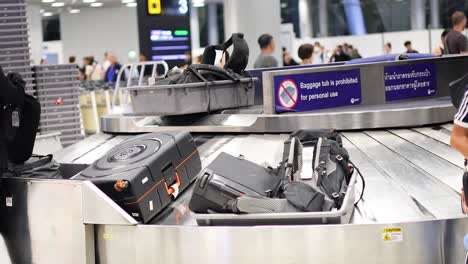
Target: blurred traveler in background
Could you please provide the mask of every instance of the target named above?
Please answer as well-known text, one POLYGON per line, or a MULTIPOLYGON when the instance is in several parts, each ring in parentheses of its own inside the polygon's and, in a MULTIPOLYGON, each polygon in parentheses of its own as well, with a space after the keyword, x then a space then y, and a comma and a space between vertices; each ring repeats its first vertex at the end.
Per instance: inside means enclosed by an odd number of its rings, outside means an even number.
POLYGON ((411 41, 406 41, 404 44, 404 45, 406 49, 406 53, 419 53, 418 51, 413 49, 411 41))
POLYGON ((441 35, 441 41, 438 45, 438 46, 433 52, 434 55, 436 55, 440 56, 444 54, 446 54, 445 45, 445 39, 447 35, 450 31, 451 30, 445 29, 441 35))
POLYGON ((298 55, 301 60, 300 66, 301 65, 307 65, 312 64, 313 59, 314 47, 313 45, 309 44, 304 44, 300 46, 298 50, 298 55))
POLYGON ((450 31, 445 38, 445 41, 448 54, 468 54, 468 41, 466 36, 462 33, 465 29, 467 22, 466 15, 462 12, 458 11, 453 14, 451 18, 452 20, 453 30, 450 31))
POLYGON ((331 58, 330 57, 330 62, 338 62, 347 61, 351 60, 351 57, 347 54, 344 52, 343 47, 342 45, 339 45, 335 50, 331 58))
POLYGON ((274 53, 275 49, 275 42, 272 36, 268 34, 264 34, 259 37, 258 42, 259 45, 261 50, 261 53, 256 60, 254 66, 254 68, 269 68, 278 67, 278 62, 276 58, 272 55, 274 53))
POLYGON ((387 42, 384 46, 384 51, 386 55, 392 54, 392 44, 389 42, 387 42))
POLYGON ((195 56, 195 59, 193 60, 193 64, 201 64, 202 59, 202 55, 195 56))
POLYGON ((115 83, 117 80, 120 69, 121 71, 122 66, 118 61, 116 57, 113 53, 108 53, 107 56, 108 61, 109 59, 110 65, 105 75, 104 81, 108 83, 115 83))
POLYGON ((195 56, 195 58, 193 62, 193 64, 201 64, 202 60, 202 55, 197 55, 199 56, 195 56))
MULTIPOLYGON (((144 76, 152 76, 153 68, 153 66, 146 65, 144 69, 144 76)), ((141 63, 146 62, 148 61, 146 56, 142 53, 140 53, 139 56, 139 62, 141 63)), ((141 71, 142 66, 138 66, 137 68, 138 74, 142 72, 141 71)))
POLYGON ((89 57, 83 57, 82 62, 82 67, 79 69, 80 73, 80 80, 82 80, 86 81, 86 76, 85 71, 86 73, 86 67, 91 64, 90 63, 89 57))
POLYGON ((104 55, 103 60, 104 58, 103 63, 103 71, 106 72, 107 72, 108 68, 110 67, 111 63, 108 58, 109 53, 107 52, 105 52, 104 55))
POLYGON ((286 66, 295 66, 299 65, 292 57, 289 51, 284 47, 282 48, 283 56, 283 65, 286 66))
POLYGON ((359 59, 363 57, 360 55, 358 50, 356 49, 351 45, 349 45, 349 49, 350 51, 349 55, 351 58, 352 59, 359 59))
POLYGON ((144 62, 148 61, 146 57, 143 53, 140 53, 139 58, 139 62, 144 62))
POLYGON ((348 43, 344 43, 343 46, 343 52, 348 55, 352 54, 351 53, 351 50, 349 45, 348 43))
POLYGON ((333 55, 323 46, 321 46, 321 52, 323 59, 323 63, 328 63, 330 61, 330 57, 333 55))
POLYGON ((40 61, 40 65, 44 65, 48 64, 46 59, 44 58, 43 57, 40 61))
POLYGON ((192 64, 192 58, 191 51, 187 50, 185 53, 185 57, 184 62, 186 66, 188 66, 192 64))
POLYGON ((68 60, 68 63, 71 64, 76 64, 76 57, 74 56, 70 56, 68 60))
POLYGON ((314 51, 313 60, 312 64, 322 64, 326 63, 325 56, 327 56, 323 53, 323 49, 320 43, 319 42, 315 42, 314 45, 314 51))
POLYGON ((98 64, 99 63, 95 60, 94 56, 89 56, 88 58, 89 64, 86 66, 85 71, 86 80, 91 81, 101 81, 102 79, 103 69, 102 71, 102 66, 98 64))
MULTIPOLYGON (((458 112, 455 116, 454 126, 453 127, 451 139, 451 145, 461 153, 465 158, 465 176, 468 170, 467 159, 468 161, 468 91, 466 91, 462 103, 459 108, 458 112)), ((462 205, 463 213, 468 214, 468 206, 466 202, 466 196, 464 191, 462 191, 462 205)), ((464 180, 464 186, 466 186, 465 179, 464 180)))

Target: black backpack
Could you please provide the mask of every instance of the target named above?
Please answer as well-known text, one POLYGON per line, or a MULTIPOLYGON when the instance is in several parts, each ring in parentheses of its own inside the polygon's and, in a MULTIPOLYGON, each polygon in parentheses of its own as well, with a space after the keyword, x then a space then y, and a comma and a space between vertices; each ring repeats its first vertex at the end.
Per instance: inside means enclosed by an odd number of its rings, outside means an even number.
POLYGON ((350 160, 348 152, 343 147, 341 135, 335 130, 309 130, 305 129, 294 132, 285 142, 282 161, 278 168, 274 169, 280 180, 277 186, 267 196, 275 199, 260 199, 252 197, 239 197, 234 205, 238 211, 232 210, 236 213, 240 212, 245 213, 274 212, 312 212, 329 211, 335 208, 340 210, 348 187, 355 169, 361 177, 363 183, 363 187, 360 198, 356 205, 363 197, 365 186, 365 182, 358 168, 355 167, 350 160), (300 181, 297 177, 297 173, 301 171, 303 155, 302 148, 309 145, 314 145, 314 153, 312 167, 317 180, 315 188, 312 184, 300 181))
MULTIPOLYGON (((3 156, 8 156, 8 160, 16 164, 21 164, 25 162, 31 157, 39 124, 41 110, 39 102, 32 96, 24 93, 26 84, 19 73, 9 73, 6 79, 1 80, 4 88, 17 91, 16 99, 18 100, 16 104, 9 104, 4 106, 0 112, 1 118, 0 131, 4 131, 0 134, 0 139, 3 143, 4 148, 3 152, 3 156)), ((0 75, 4 74, 0 69, 0 75)), ((5 161, 6 157, 2 157, 5 161)))
POLYGON ((9 73, 7 77, 4 74, 0 66, 0 90, 1 88, 0 97, 0 141, 9 142, 14 139, 15 136, 20 127, 21 114, 24 102, 25 91, 25 82, 18 73, 9 73))
POLYGON ((26 94, 24 98, 24 103, 20 115, 21 117, 19 129, 16 133, 15 137, 8 143, 8 153, 10 161, 16 164, 21 164, 29 160, 32 155, 37 134, 39 125, 41 111, 41 107, 37 99, 30 95, 26 94))
POLYGON ((230 80, 236 82, 245 77, 245 68, 247 67, 249 54, 249 49, 242 33, 235 33, 229 40, 223 44, 211 46, 206 48, 202 57, 202 64, 196 64, 188 66, 182 73, 171 75, 164 79, 159 81, 155 84, 156 86, 160 85, 183 84, 204 82, 208 86, 210 81, 230 80), (226 53, 228 48, 234 45, 234 49, 232 54, 227 61, 223 69, 214 65, 216 56, 216 50, 221 50, 226 53))
POLYGON ((363 197, 365 186, 365 182, 358 168, 356 168, 350 160, 349 154, 343 146, 341 135, 335 130, 310 130, 304 129, 293 132, 285 144, 283 155, 283 161, 278 170, 279 177, 284 179, 283 185, 278 187, 275 197, 283 197, 296 207, 304 211, 319 211, 323 208, 328 210, 332 207, 339 209, 343 203, 347 188, 350 183, 355 168, 361 177, 363 184, 363 188, 359 202, 363 197), (297 182, 295 174, 301 170, 302 164, 302 147, 308 145, 314 145, 314 151, 312 167, 315 176, 317 189, 301 182, 297 182), (326 202, 327 198, 331 199, 333 203, 330 208, 326 202))
POLYGON ((220 50, 227 55, 226 62, 224 67, 225 69, 234 71, 235 73, 242 74, 245 70, 248 64, 249 56, 249 48, 247 43, 244 38, 244 34, 240 33, 234 33, 229 40, 222 44, 218 45, 209 46, 206 48, 202 57, 202 64, 214 65, 216 56, 216 50, 220 50), (233 45, 233 51, 231 57, 227 51, 233 45))

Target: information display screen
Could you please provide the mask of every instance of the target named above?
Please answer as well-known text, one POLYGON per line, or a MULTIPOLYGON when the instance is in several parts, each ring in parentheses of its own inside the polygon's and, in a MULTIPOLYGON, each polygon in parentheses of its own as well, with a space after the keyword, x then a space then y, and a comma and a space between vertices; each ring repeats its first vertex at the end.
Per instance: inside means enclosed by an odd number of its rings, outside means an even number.
POLYGON ((189 1, 187 0, 147 0, 148 12, 148 14, 153 15, 162 15, 181 16, 185 16, 188 14, 189 8, 189 1))
POLYGON ((140 0, 138 3, 138 18, 139 30, 140 52, 146 56, 148 60, 158 61, 163 60, 167 62, 170 67, 185 65, 191 56, 190 20, 189 7, 189 0, 140 0))

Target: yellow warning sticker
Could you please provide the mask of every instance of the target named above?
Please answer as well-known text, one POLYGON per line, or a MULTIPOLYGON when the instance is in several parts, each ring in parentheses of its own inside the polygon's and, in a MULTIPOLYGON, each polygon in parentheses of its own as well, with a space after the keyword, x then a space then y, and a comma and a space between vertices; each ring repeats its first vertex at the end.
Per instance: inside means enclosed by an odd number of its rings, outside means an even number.
POLYGON ((402 228, 383 228, 382 231, 382 240, 386 242, 402 242, 403 240, 403 232, 402 228))
POLYGON ((112 240, 113 236, 112 233, 104 233, 103 235, 103 239, 106 240, 112 240))

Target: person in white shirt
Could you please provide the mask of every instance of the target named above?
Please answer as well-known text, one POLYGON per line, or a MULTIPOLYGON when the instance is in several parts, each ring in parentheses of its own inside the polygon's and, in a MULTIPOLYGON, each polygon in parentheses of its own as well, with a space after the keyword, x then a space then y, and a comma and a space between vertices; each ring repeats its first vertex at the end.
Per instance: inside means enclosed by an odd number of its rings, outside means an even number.
POLYGON ((106 52, 104 54, 104 61, 102 67, 102 79, 105 79, 105 76, 104 76, 108 70, 111 65, 111 63, 109 59, 109 54, 110 53, 106 52))

